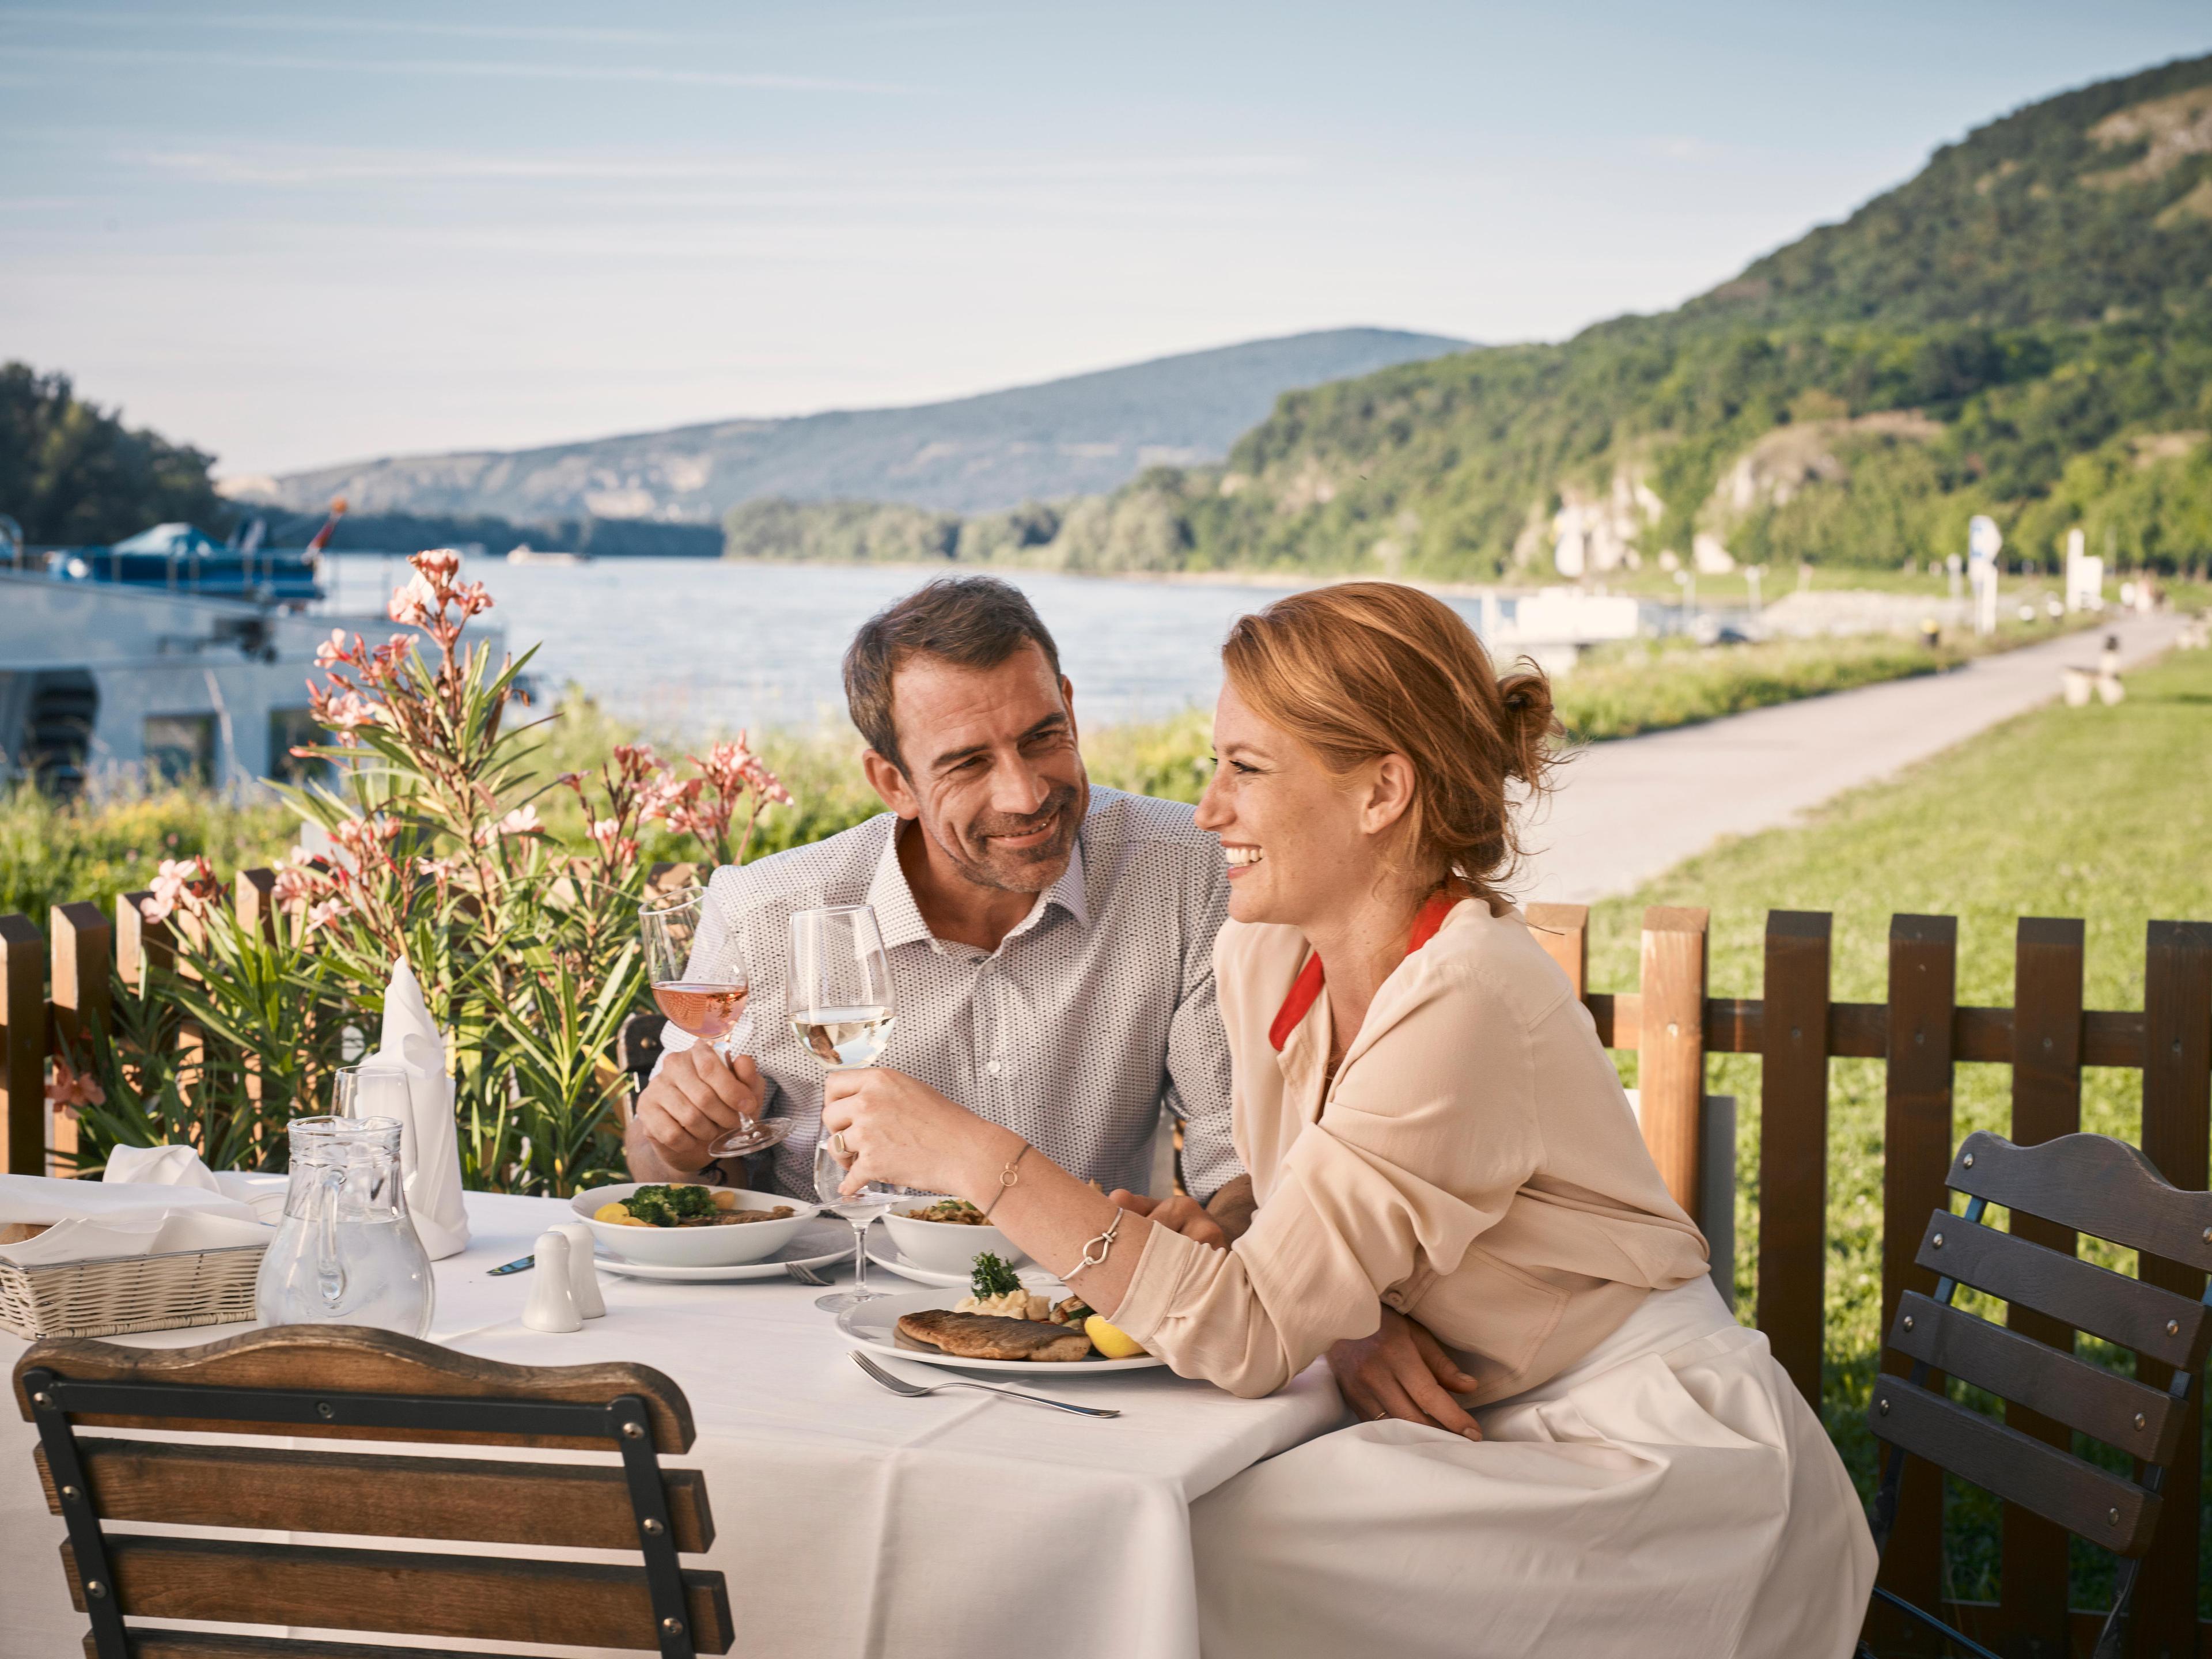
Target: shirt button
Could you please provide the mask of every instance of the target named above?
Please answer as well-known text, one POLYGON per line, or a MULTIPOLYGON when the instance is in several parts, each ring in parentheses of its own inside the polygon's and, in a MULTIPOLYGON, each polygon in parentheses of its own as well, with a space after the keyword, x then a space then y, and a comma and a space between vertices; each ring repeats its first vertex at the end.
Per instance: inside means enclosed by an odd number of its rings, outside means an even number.
POLYGON ((995 1059, 988 1062, 987 1069, 989 1074, 995 1077, 1000 1073, 1002 1068, 1000 1061, 995 1059))

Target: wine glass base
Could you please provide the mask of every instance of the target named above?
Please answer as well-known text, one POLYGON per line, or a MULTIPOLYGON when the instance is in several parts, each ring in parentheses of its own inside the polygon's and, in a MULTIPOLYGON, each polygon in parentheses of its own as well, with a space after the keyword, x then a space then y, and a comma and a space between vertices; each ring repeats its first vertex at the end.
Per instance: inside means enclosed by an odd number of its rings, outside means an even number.
POLYGON ((833 1293, 817 1298, 813 1305, 819 1310, 838 1313, 879 1299, 883 1299, 886 1293, 870 1291, 855 1290, 833 1293))
POLYGON ((710 1145, 708 1152, 715 1158, 752 1154, 781 1144, 792 1133, 793 1121, 785 1117, 757 1121, 747 1128, 735 1132, 710 1145))

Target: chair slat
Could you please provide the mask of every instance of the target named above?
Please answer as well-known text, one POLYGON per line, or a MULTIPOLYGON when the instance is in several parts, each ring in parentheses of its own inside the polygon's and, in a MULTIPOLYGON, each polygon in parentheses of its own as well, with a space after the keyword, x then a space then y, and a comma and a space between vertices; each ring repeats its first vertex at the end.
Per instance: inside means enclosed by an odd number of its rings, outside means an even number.
MULTIPOLYGON (((112 1534, 106 1539, 117 1606, 126 1617, 187 1619, 384 1632, 421 1637, 514 1641, 635 1649, 653 1645, 655 1625, 642 1567, 252 1543, 224 1540, 112 1534)), ((702 1652, 726 1652, 732 1643, 732 1621, 723 1576, 718 1572, 686 1569, 683 1579, 693 1644, 702 1652)), ((63 1544, 63 1561, 74 1606, 86 1608, 81 1577, 70 1547, 63 1544)))
MULTIPOLYGON (((695 1435, 689 1407, 680 1389, 661 1372, 629 1363, 527 1368, 485 1360, 389 1332, 349 1327, 292 1326, 260 1329, 201 1346, 171 1350, 134 1349, 86 1339, 47 1340, 32 1346, 15 1366, 14 1392, 27 1422, 33 1413, 21 1378, 24 1370, 41 1364, 70 1378, 240 1388, 601 1403, 623 1394, 637 1394, 647 1402, 657 1450, 688 1451, 695 1435)), ((609 1440, 553 1435, 439 1432, 317 1424, 258 1425, 242 1421, 86 1415, 74 1419, 79 1425, 417 1442, 441 1441, 607 1449, 609 1440)))
MULTIPOLYGON (((126 1649, 131 1659, 523 1659, 523 1656, 504 1655, 478 1650, 431 1650, 295 1638, 282 1638, 140 1626, 126 1630, 126 1649)), ((94 1638, 88 1632, 84 1640, 84 1659, 100 1659, 94 1638)))
POLYGON ((1896 1449, 1955 1474, 2124 1556, 2139 1555, 2148 1544, 2159 1514, 2160 1498, 2142 1488, 1897 1376, 1881 1375, 1875 1380, 1867 1419, 1875 1435, 1896 1449))
POLYGON ((2100 1135, 2071 1133, 2031 1147, 1981 1131, 1962 1142, 1947 1179, 1951 1188, 2100 1238, 2186 1264, 2200 1271, 2212 1270, 2212 1194, 2180 1191, 2166 1181, 2144 1153, 2122 1141, 2100 1135))
POLYGON ((2164 1390, 2155 1389, 1916 1292, 1905 1294, 1888 1346, 1953 1376, 2148 1461, 2161 1464, 2170 1460, 2179 1439, 2182 1404, 2164 1390))
MULTIPOLYGON (((92 1499, 104 1519, 242 1528, 618 1549, 638 1547, 636 1523, 621 1468, 602 1464, 541 1464, 83 1437, 77 1443, 92 1499)), ((703 1480, 696 1471, 663 1469, 661 1477, 675 1547, 694 1554, 709 1548, 714 1534, 703 1480)), ((42 1447, 35 1457, 51 1513, 62 1513, 42 1447)))
POLYGON ((1930 1217, 1916 1259, 1920 1265, 2005 1301, 2023 1303, 2083 1331, 2179 1369, 2196 1370, 2212 1331, 2212 1321, 2203 1304, 2075 1258, 2058 1255, 2018 1237, 1941 1211, 1930 1217))
POLYGON ((1760 1130, 1761 1219, 1759 1233, 1758 1320, 1778 1362, 1817 1412, 1820 1395, 1826 1240, 1828 1057, 1826 1040, 1830 1004, 1831 916, 1825 913, 1771 911, 1765 928, 1760 1130))

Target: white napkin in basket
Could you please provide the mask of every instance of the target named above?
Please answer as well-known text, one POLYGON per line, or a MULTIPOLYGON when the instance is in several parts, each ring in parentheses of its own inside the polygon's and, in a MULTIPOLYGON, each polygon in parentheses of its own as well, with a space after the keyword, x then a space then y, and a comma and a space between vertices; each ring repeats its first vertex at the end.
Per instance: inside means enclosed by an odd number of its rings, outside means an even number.
POLYGON ((408 1076, 410 1109, 402 1134, 402 1161, 408 1212, 428 1256, 434 1261, 454 1255, 467 1247, 470 1233, 463 1203, 453 1081, 447 1072, 445 1042, 430 1017, 422 988, 404 957, 394 961, 384 1004, 380 1048, 362 1059, 362 1065, 400 1070, 408 1076))
POLYGON ((126 1181, 95 1182, 23 1176, 0 1176, 0 1223, 46 1224, 47 1230, 32 1239, 0 1247, 0 1260, 22 1266, 193 1250, 265 1242, 271 1236, 248 1204, 196 1186, 148 1185, 126 1181))

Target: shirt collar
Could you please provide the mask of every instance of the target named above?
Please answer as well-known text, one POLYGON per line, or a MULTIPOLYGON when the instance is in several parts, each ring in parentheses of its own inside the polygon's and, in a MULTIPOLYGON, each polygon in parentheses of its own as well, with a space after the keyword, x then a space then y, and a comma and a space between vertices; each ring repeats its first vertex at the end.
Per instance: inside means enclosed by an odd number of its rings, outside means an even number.
MULTIPOLYGON (((930 931, 914 897, 899 858, 899 840, 908 821, 890 815, 890 828, 867 890, 866 902, 874 908, 885 949, 930 939, 930 931)), ((1066 911, 1080 928, 1090 926, 1082 841, 1079 832, 1066 870, 1007 938, 1026 933, 1038 922, 1046 906, 1055 904, 1066 911)))

